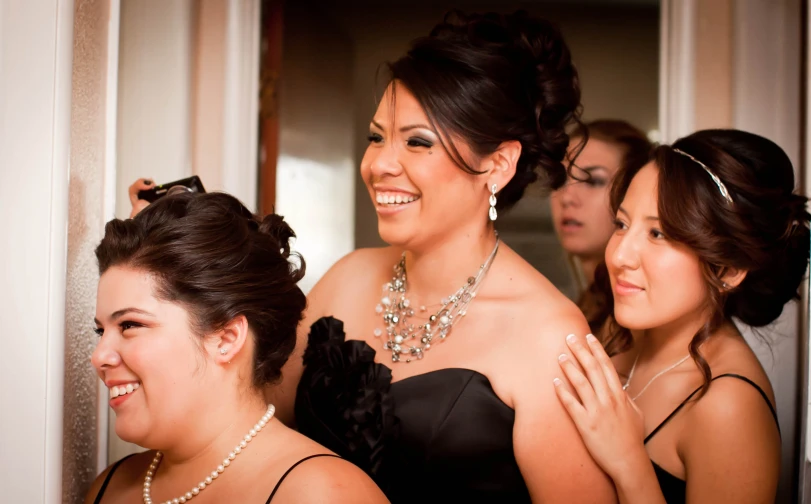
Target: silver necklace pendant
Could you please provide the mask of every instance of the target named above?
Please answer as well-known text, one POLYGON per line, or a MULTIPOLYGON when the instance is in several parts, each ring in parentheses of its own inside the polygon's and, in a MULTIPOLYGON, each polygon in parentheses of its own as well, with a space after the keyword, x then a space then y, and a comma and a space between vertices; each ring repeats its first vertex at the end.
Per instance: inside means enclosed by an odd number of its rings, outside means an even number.
MULTIPOLYGON (((415 311, 407 295, 407 284, 405 262, 405 253, 394 267, 394 278, 383 286, 383 294, 380 302, 375 309, 376 313, 382 316, 384 329, 378 328, 374 330, 375 337, 384 337, 383 350, 391 351, 392 363, 403 362, 409 363, 413 360, 422 360, 437 338, 442 341, 449 335, 454 324, 466 315, 466 309, 473 300, 498 251, 499 245, 498 235, 496 232, 496 243, 491 253, 480 267, 476 276, 469 277, 466 283, 453 294, 441 300, 439 309, 428 317, 427 323, 419 324, 411 323, 409 319, 415 315, 415 311)), ((419 312, 427 311, 425 306, 419 306, 419 312)))

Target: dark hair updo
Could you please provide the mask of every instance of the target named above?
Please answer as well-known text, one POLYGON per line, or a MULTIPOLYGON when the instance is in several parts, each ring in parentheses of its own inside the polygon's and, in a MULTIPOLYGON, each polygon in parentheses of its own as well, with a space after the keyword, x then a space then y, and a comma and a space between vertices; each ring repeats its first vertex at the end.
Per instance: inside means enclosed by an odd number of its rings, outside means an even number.
POLYGON ((296 235, 280 215, 271 214, 262 219, 254 215, 234 197, 223 193, 194 194, 183 193, 165 197, 150 205, 133 219, 123 220, 115 219, 107 223, 104 237, 96 250, 101 275, 112 266, 130 267, 153 273, 157 284, 157 296, 165 300, 182 304, 189 312, 193 330, 200 336, 217 330, 239 315, 246 317, 254 337, 253 386, 260 387, 277 380, 296 343, 296 331, 306 305, 306 297, 296 284, 304 276, 305 264, 301 258, 291 262, 289 240, 296 235))
POLYGON ((522 150, 513 179, 500 191, 497 208, 509 208, 520 199, 528 185, 537 180, 540 170, 549 188, 556 189, 563 185, 567 177, 567 170, 562 163, 569 143, 567 128, 571 123, 580 123, 580 88, 569 50, 558 29, 548 21, 532 17, 522 10, 508 15, 494 13, 466 15, 454 10, 426 36, 415 40, 406 55, 388 66, 393 85, 401 84, 410 91, 421 105, 433 126, 441 133, 443 147, 465 172, 479 174, 462 157, 451 139, 451 134, 462 138, 477 156, 486 156, 494 152, 505 141, 520 141, 522 150))
MULTIPOLYGON (((794 193, 795 181, 793 166, 786 153, 772 141, 757 135, 737 130, 703 130, 678 140, 672 146, 660 146, 652 154, 658 170, 658 213, 663 232, 668 239, 688 246, 699 258, 710 297, 711 318, 690 342, 690 353, 705 375, 705 391, 711 377, 711 371, 698 348, 726 320, 734 318, 752 327, 760 327, 770 324, 781 314, 786 303, 796 298, 809 262, 809 214, 806 208, 807 198, 794 193), (727 290, 721 279, 729 270, 746 270, 746 278, 736 287, 727 290), (702 163, 717 176, 729 192, 732 203, 727 201, 709 174, 695 161, 673 149, 683 151, 702 163)), ((619 172, 612 189, 612 207, 616 213, 638 169, 619 172)), ((630 333, 619 329, 612 335, 624 342, 617 347, 630 347, 630 333)))

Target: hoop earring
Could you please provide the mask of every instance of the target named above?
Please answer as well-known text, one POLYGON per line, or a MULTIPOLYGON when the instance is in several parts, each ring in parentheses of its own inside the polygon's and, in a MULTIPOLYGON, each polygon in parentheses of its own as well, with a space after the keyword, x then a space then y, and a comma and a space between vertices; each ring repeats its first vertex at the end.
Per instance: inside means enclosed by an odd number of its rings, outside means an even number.
POLYGON ((493 184, 491 187, 491 194, 489 197, 489 202, 490 206, 489 211, 489 219, 492 221, 496 221, 497 217, 497 211, 495 207, 497 203, 497 199, 496 195, 497 185, 493 184))

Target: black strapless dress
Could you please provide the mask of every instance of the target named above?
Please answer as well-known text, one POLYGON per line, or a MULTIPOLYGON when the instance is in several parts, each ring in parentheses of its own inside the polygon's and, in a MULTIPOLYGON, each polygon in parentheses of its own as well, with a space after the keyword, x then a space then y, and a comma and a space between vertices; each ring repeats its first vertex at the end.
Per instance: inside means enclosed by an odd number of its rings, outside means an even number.
POLYGON ((295 411, 299 431, 365 470, 377 483, 393 503, 467 502, 530 503, 529 494, 515 459, 512 438, 515 412, 497 397, 487 377, 473 370, 457 368, 442 369, 391 383, 391 371, 385 366, 374 362, 375 352, 366 342, 345 339, 342 321, 327 316, 313 324, 304 358, 305 368, 298 388, 295 411))

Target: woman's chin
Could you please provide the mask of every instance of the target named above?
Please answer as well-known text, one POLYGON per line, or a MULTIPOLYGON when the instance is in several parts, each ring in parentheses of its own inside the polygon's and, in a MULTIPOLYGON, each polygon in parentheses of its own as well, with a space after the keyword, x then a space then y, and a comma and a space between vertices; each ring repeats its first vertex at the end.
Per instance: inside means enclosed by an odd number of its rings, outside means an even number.
POLYGON ((146 442, 146 437, 147 431, 140 426, 136 425, 129 425, 127 421, 121 422, 120 419, 116 419, 115 428, 115 432, 118 437, 125 442, 135 444, 142 447, 147 447, 146 442))
POLYGON ((378 230, 380 238, 388 245, 396 247, 405 247, 409 242, 412 234, 402 226, 392 225, 392 224, 378 221, 378 230))
POLYGON ((623 313, 623 308, 615 306, 614 319, 617 324, 623 328, 632 331, 643 331, 652 327, 650 322, 632 314, 623 313))

